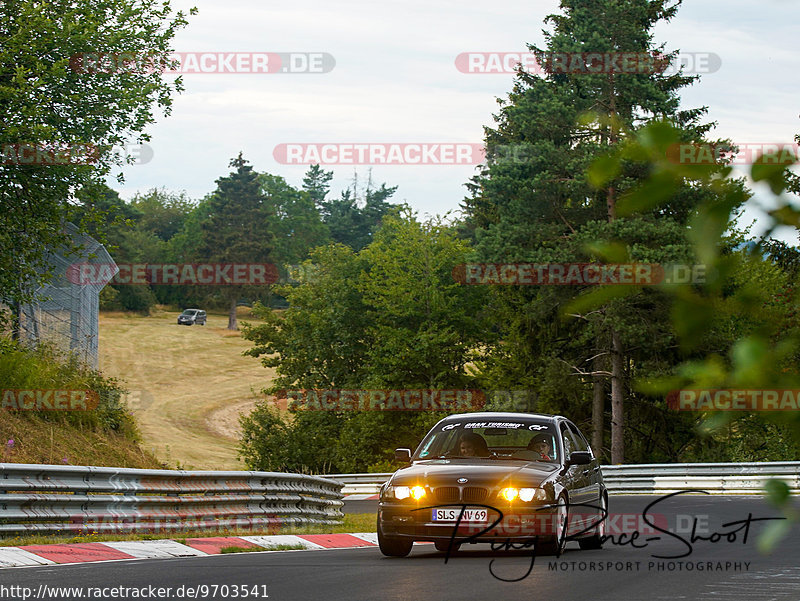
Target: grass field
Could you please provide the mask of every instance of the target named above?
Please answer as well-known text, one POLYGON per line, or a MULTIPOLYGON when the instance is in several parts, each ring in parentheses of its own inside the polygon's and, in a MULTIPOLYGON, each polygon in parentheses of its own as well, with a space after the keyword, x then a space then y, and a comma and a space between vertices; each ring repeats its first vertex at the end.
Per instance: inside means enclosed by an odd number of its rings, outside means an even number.
MULTIPOLYGON (((119 313, 100 313, 100 368, 105 375, 119 378, 127 382, 129 405, 137 417, 143 437, 142 447, 170 465, 190 469, 245 469, 236 456, 239 414, 249 412, 256 399, 263 396, 260 392, 272 379, 274 372, 263 367, 258 359, 241 355, 252 344, 241 338, 239 332, 227 331, 227 315, 209 314, 206 326, 180 326, 176 324, 178 312, 159 312, 148 317, 119 313)), ((247 320, 246 307, 239 316, 247 320)))

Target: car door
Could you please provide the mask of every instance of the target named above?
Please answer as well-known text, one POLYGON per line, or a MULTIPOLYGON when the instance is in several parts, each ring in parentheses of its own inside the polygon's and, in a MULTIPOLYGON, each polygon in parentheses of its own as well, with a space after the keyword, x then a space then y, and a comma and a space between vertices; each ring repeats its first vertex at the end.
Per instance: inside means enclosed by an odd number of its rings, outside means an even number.
MULTIPOLYGON (((582 485, 580 479, 582 472, 579 466, 572 465, 564 470, 563 482, 569 494, 570 503, 580 503, 582 485)), ((565 421, 559 423, 559 436, 563 452, 563 462, 567 461, 575 446, 574 440, 565 421)))
MULTIPOLYGON (((588 443, 576 426, 570 422, 564 423, 573 441, 575 451, 586 451, 593 455, 590 464, 575 466, 577 473, 575 479, 576 492, 572 502, 585 504, 585 506, 576 508, 576 513, 593 515, 599 500, 600 491, 599 476, 600 471, 599 462, 594 456, 588 443)), ((595 517, 588 517, 585 526, 593 523, 595 517)))

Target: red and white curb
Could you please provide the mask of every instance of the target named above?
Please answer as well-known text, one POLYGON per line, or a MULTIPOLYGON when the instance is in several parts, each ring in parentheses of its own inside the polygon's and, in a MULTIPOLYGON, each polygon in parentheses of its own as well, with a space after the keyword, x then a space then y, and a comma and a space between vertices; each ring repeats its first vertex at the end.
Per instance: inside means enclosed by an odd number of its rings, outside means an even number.
POLYGON ((344 501, 367 500, 375 500, 379 499, 380 495, 378 494, 351 494, 349 495, 345 495, 343 498, 344 501))
POLYGON ((70 543, 43 545, 31 545, 19 547, 0 547, 0 568, 35 566, 138 559, 147 559, 217 555, 226 547, 260 548, 267 552, 281 545, 301 546, 306 550, 343 549, 377 546, 377 533, 336 534, 280 535, 199 538, 185 538, 185 544, 172 540, 130 541, 85 543, 70 543))

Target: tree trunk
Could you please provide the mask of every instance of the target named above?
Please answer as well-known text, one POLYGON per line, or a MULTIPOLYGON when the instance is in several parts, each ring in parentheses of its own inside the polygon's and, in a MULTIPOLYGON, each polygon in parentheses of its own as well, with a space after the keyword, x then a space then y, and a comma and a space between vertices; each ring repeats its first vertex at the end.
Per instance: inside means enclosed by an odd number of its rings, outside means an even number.
POLYGON ((226 329, 233 330, 238 330, 237 313, 236 315, 237 305, 237 297, 234 296, 231 300, 228 328, 226 329))
POLYGON ((624 449, 623 428, 624 424, 623 403, 623 358, 622 347, 617 330, 612 330, 612 352, 611 361, 612 365, 611 388, 611 464, 624 464, 624 449))
MULTIPOLYGON (((604 431, 604 384, 602 376, 593 376, 593 383, 592 425, 592 449, 594 454, 598 459, 602 457, 603 453, 604 431)), ((601 371, 602 365, 601 357, 595 357, 593 364, 593 371, 597 372, 601 371)))
MULTIPOLYGON (((611 384, 611 464, 624 464, 624 414, 623 391, 623 351, 618 332, 612 325, 611 384)), ((616 101, 614 76, 611 72, 609 79, 610 101, 609 105, 611 120, 609 140, 611 146, 615 145, 618 141, 615 121, 616 117, 616 101)), ((613 222, 616 218, 616 189, 610 185, 607 190, 607 209, 609 222, 613 222)))

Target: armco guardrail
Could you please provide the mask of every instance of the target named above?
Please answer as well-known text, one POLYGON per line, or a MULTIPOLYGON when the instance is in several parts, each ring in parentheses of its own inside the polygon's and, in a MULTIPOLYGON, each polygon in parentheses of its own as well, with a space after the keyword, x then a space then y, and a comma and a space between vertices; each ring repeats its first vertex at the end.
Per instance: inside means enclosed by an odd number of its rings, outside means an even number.
MULTIPOLYGON (((687 489, 700 489, 715 493, 738 494, 757 494, 763 491, 766 480, 777 479, 785 482, 794 494, 800 493, 800 462, 763 462, 759 463, 718 463, 672 464, 608 465, 601 467, 605 483, 610 493, 627 494, 665 494, 687 489)), ((390 477, 392 473, 374 473, 370 474, 337 474, 324 476, 344 483, 343 494, 376 494, 383 483, 390 477)))
POLYGON ((0 536, 18 532, 135 532, 244 529, 277 530, 286 525, 326 525, 338 523, 342 520, 342 483, 332 479, 298 474, 240 471, 185 471, 0 463, 0 536))
POLYGON ((719 463, 622 465, 601 466, 604 481, 610 492, 628 494, 665 494, 687 489, 700 489, 713 493, 736 494, 758 494, 764 491, 765 483, 772 478, 784 481, 793 493, 800 493, 800 462, 766 462, 762 463, 719 463))

